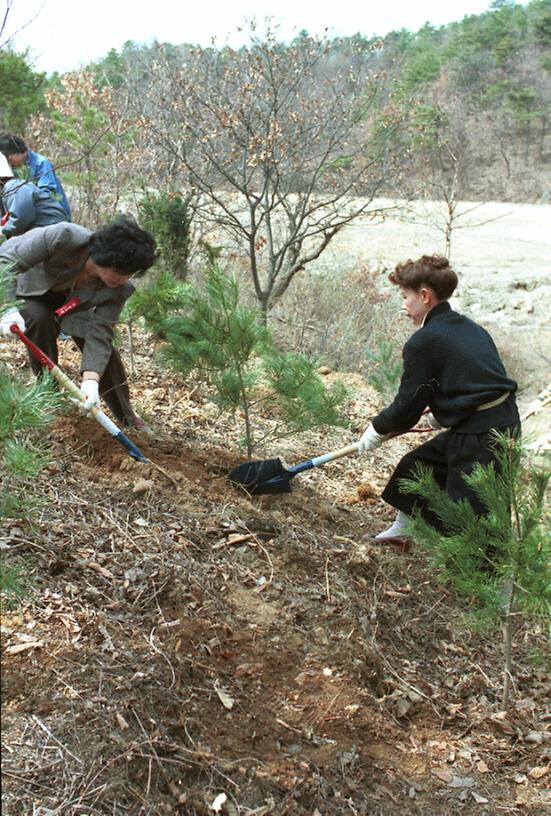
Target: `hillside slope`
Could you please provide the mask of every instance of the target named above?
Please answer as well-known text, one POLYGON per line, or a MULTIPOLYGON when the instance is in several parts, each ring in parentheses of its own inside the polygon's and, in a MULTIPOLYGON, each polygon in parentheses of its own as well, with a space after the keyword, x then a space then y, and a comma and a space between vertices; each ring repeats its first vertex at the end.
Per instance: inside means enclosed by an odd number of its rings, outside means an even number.
MULTIPOLYGON (((225 475, 237 464, 239 427, 220 416, 196 387, 158 369, 150 343, 139 339, 132 389, 136 404, 150 422, 156 436, 134 437, 147 456, 166 471, 132 461, 92 420, 74 413, 59 417, 48 433, 55 460, 36 484, 44 502, 31 519, 4 525, 2 544, 6 557, 24 561, 30 586, 23 604, 2 613, 3 713, 3 812, 9 816, 99 814, 350 814, 543 814, 549 811, 549 721, 543 630, 525 631, 516 641, 515 709, 500 713, 501 656, 498 637, 474 635, 461 623, 466 604, 440 585, 419 547, 406 554, 375 546, 369 540, 391 517, 377 497, 391 467, 414 440, 398 438, 368 459, 345 459, 294 479, 291 495, 251 498, 230 486, 225 475)), ((352 441, 356 431, 308 435, 265 452, 292 463, 352 441)), ((376 408, 377 397, 359 376, 345 377, 354 394, 348 411, 358 431, 376 408)), ((79 357, 64 343, 62 365, 76 378, 79 357)), ((3 346, 14 369, 25 363, 22 349, 3 346)))

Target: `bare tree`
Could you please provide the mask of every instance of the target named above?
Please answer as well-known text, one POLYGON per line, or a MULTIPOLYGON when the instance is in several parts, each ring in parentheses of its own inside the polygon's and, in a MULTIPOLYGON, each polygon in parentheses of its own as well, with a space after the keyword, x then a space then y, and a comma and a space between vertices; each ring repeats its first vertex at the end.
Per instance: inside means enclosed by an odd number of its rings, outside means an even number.
POLYGON ((458 229, 475 229, 504 216, 474 221, 470 215, 484 206, 484 201, 474 204, 465 204, 463 194, 469 183, 469 166, 474 149, 466 124, 466 114, 460 100, 456 98, 446 99, 444 84, 433 89, 432 107, 427 108, 428 116, 425 122, 425 132, 418 137, 418 160, 423 171, 418 193, 423 203, 415 209, 416 214, 411 216, 412 221, 429 226, 443 236, 444 255, 450 260, 452 251, 452 238, 458 229))
POLYGON ((5 48, 9 43, 13 35, 8 34, 7 32, 9 17, 13 7, 14 0, 5 0, 4 8, 0 20, 0 48, 5 48))
POLYGON ((65 74, 57 85, 48 89, 45 95, 48 105, 48 113, 33 117, 32 124, 33 136, 49 154, 56 157, 56 170, 64 174, 71 186, 71 202, 75 218, 80 222, 92 225, 99 225, 120 208, 122 200, 128 205, 128 197, 138 187, 141 153, 136 143, 138 131, 124 91, 119 92, 116 99, 112 88, 106 85, 99 89, 90 70, 65 74))
POLYGON ((15 0, 5 0, 4 5, 4 10, 0 14, 0 50, 10 46, 14 38, 29 25, 37 19, 43 7, 37 12, 17 28, 10 31, 9 22, 10 24, 10 15, 13 16, 13 10, 15 6, 15 0))
POLYGON ((450 150, 450 159, 452 166, 448 177, 439 181, 430 181, 426 189, 431 193, 432 199, 429 203, 429 209, 425 208, 425 218, 416 222, 429 225, 442 235, 444 239, 444 254, 447 259, 451 259, 452 235, 459 229, 473 229, 503 218, 506 214, 473 222, 472 220, 460 221, 484 206, 484 202, 468 205, 462 204, 458 196, 458 173, 456 165, 457 159, 450 150))
POLYGON ((134 98, 139 101, 142 120, 153 141, 187 177, 187 183, 204 198, 204 215, 226 231, 245 251, 256 298, 266 319, 272 304, 285 293, 295 276, 321 254, 338 232, 361 214, 384 215, 373 200, 392 168, 386 152, 386 133, 398 125, 392 109, 375 112, 375 103, 384 85, 380 77, 370 74, 370 51, 359 48, 345 65, 339 64, 328 43, 302 35, 289 46, 280 45, 271 31, 258 38, 252 29, 250 47, 236 51, 228 49, 185 49, 180 62, 160 48, 148 72, 149 82, 134 98))

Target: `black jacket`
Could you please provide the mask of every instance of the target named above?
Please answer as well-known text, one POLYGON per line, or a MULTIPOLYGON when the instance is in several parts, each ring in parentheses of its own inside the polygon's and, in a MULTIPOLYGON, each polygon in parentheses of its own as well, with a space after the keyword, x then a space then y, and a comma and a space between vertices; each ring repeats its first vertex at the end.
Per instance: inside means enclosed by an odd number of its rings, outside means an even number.
POLYGON ((418 422, 424 409, 428 406, 438 421, 445 427, 460 433, 480 433, 495 428, 508 426, 519 422, 518 412, 514 395, 518 384, 508 377, 493 340, 487 331, 468 318, 452 310, 448 302, 441 302, 428 313, 423 324, 406 343, 403 350, 403 374, 398 392, 393 402, 375 417, 372 424, 377 432, 383 434, 408 430, 418 422), (477 411, 477 407, 494 400, 505 393, 511 394, 504 402, 493 408, 477 411))

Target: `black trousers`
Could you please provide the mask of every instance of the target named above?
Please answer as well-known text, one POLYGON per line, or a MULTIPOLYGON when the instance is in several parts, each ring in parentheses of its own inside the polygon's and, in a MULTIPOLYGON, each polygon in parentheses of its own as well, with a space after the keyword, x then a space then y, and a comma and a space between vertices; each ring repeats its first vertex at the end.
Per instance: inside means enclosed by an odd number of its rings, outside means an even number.
MULTIPOLYGON (((20 310, 26 325, 26 334, 35 344, 57 364, 58 360, 57 340, 60 330, 54 311, 66 301, 65 295, 49 292, 41 296, 24 298, 24 305, 20 310)), ((125 369, 118 351, 113 347, 109 361, 99 381, 99 392, 115 418, 126 426, 130 426, 135 415, 130 402, 130 396, 125 369)), ((29 359, 32 370, 38 375, 42 372, 42 365, 29 353, 29 359)), ((84 338, 73 337, 74 341, 82 351, 84 345, 84 338)))
MULTIPOLYGON (((487 509, 464 480, 463 476, 470 473, 478 462, 485 467, 492 462, 497 462, 494 431, 472 434, 455 433, 452 429, 437 435, 403 457, 397 466, 383 492, 382 497, 387 503, 409 515, 418 510, 426 521, 439 531, 444 529, 442 523, 428 507, 424 499, 400 490, 399 480, 405 478, 413 478, 415 465, 421 463, 430 468, 439 487, 447 492, 449 497, 456 501, 466 498, 478 515, 486 515, 487 509)), ((516 425, 495 429, 516 437, 520 429, 516 425)))

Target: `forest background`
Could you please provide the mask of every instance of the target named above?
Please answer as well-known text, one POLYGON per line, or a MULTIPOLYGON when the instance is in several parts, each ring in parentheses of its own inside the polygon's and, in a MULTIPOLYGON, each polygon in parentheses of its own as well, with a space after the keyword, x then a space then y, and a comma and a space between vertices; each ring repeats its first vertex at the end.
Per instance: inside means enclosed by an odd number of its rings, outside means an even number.
MULTIPOLYGON (((549 165, 550 53, 550 10, 548 0, 535 0, 525 5, 496 0, 487 12, 436 28, 427 24, 415 33, 402 29, 370 41, 361 35, 321 43, 304 32, 287 46, 251 32, 251 49, 278 67, 280 82, 289 82, 296 61, 315 51, 319 95, 329 86, 342 95, 353 94, 351 77, 364 77, 363 109, 357 113, 360 130, 388 134, 392 123, 393 167, 383 175, 378 192, 398 197, 434 197, 436 187, 454 174, 459 199, 546 202, 550 194, 549 165)), ((181 69, 198 83, 208 75, 215 50, 158 43, 146 46, 131 42, 81 71, 48 77, 34 71, 27 55, 13 52, 4 42, 0 59, 0 127, 24 133, 47 155, 52 155, 63 178, 78 188, 77 221, 110 214, 122 195, 135 194, 143 187, 187 186, 189 180, 163 127, 165 123, 152 110, 154 96, 168 107, 176 105, 183 90, 181 69), (102 199, 93 209, 91 194, 102 199)), ((344 171, 351 161, 344 144, 339 155, 335 150, 330 171, 344 171)), ((240 52, 222 48, 216 55, 218 66, 246 52, 245 46, 240 52)), ((245 97, 234 96, 235 108, 245 97)), ((178 120, 174 106, 171 115, 178 120)))
MULTIPOLYGON (((214 247, 219 258, 239 280, 243 300, 258 307, 287 348, 297 348, 332 365, 353 370, 397 365, 400 338, 389 348, 396 322, 380 302, 388 300, 387 265, 416 251, 440 251, 457 261, 463 277, 459 290, 462 307, 495 324, 495 312, 502 312, 497 327, 506 354, 535 334, 537 346, 511 363, 530 380, 520 386, 534 392, 545 385, 547 329, 543 313, 549 294, 542 265, 548 262, 544 241, 530 244, 524 265, 512 255, 528 233, 521 225, 519 234, 506 218, 514 211, 498 203, 549 204, 551 194, 550 130, 551 88, 551 3, 541 0, 522 5, 506 0, 496 0, 486 13, 438 27, 426 25, 415 33, 402 29, 371 40, 360 35, 324 41, 302 32, 288 45, 277 41, 276 31, 250 27, 250 44, 236 50, 155 43, 146 46, 131 42, 80 71, 48 77, 33 70, 28 54, 15 53, 6 42, 0 55, 0 128, 24 133, 30 143, 52 159, 70 193, 74 221, 94 228, 119 210, 130 209, 155 231, 161 247, 160 265, 181 281, 202 271, 204 244, 214 247), (358 317, 367 286, 374 305, 369 321, 358 317), (315 293, 315 314, 307 314, 307 292, 315 293), (378 248, 385 242, 396 250, 392 259, 378 248), (476 228, 485 237, 476 258, 476 228), (511 343, 511 331, 523 336, 521 343, 511 343)), ((545 208, 533 217, 545 220, 545 208)))

